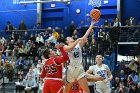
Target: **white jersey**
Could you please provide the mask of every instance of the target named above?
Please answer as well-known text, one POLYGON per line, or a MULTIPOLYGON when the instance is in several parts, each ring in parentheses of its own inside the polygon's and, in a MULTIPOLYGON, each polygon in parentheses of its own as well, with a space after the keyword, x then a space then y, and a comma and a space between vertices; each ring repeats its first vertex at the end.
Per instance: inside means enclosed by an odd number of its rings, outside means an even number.
MULTIPOLYGON (((107 73, 109 71, 110 71, 109 67, 107 65, 103 64, 102 63, 102 67, 98 67, 97 65, 90 66, 89 68, 90 72, 91 70, 95 76, 100 76, 105 79, 107 79, 108 78, 107 73)), ((97 81, 96 83, 95 81, 96 87, 108 87, 106 86, 110 87, 110 81, 105 82, 107 81, 97 81)))
POLYGON ((69 52, 68 53, 69 58, 70 62, 69 65, 74 67, 78 67, 82 65, 82 50, 79 44, 77 44, 73 50, 69 52))

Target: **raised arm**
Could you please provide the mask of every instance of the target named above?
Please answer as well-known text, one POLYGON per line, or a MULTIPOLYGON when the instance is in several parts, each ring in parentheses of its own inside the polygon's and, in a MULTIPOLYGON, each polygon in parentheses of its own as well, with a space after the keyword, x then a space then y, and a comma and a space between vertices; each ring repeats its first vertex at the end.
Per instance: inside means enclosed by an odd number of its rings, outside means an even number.
POLYGON ((99 21, 98 20, 96 21, 95 19, 93 23, 92 21, 90 26, 83 37, 87 38, 89 35, 94 25, 95 24, 99 21))
POLYGON ((56 63, 56 64, 60 65, 62 63, 67 62, 67 61, 69 58, 67 54, 63 48, 59 43, 58 45, 57 43, 56 48, 60 50, 61 54, 61 56, 57 56, 54 60, 56 63))
POLYGON ((94 25, 95 24, 99 21, 98 20, 94 20, 94 22, 92 22, 90 26, 83 37, 81 37, 85 40, 83 41, 85 42, 81 41, 79 43, 81 47, 85 44, 87 40, 86 40, 88 37, 94 25))
POLYGON ((70 51, 76 46, 81 39, 82 38, 78 38, 77 40, 70 45, 66 45, 63 47, 65 51, 69 52, 70 51))

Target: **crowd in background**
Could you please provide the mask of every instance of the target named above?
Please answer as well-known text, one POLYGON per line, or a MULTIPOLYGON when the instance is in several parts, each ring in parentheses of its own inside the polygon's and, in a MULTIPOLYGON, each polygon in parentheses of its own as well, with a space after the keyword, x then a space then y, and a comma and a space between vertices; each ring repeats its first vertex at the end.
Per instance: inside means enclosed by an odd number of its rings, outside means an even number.
MULTIPOLYGON (((57 29, 51 29, 51 31, 46 30, 45 32, 38 31, 37 29, 41 29, 41 25, 42 24, 38 23, 33 27, 34 31, 27 32, 26 30, 27 30, 26 24, 22 20, 19 26, 18 30, 23 30, 23 32, 17 32, 19 31, 14 32, 14 33, 10 31, 15 29, 9 21, 8 20, 6 28, 5 26, 5 31, 9 38, 5 38, 2 34, 0 37, 0 71, 1 75, 0 80, 2 76, 6 77, 11 81, 16 78, 19 82, 16 82, 16 90, 20 91, 25 89, 26 92, 32 90, 36 93, 41 93, 41 90, 43 85, 43 81, 41 80, 40 80, 39 76, 41 72, 42 64, 45 63, 41 59, 41 53, 44 49, 49 48, 55 49, 54 48, 55 44, 58 42, 63 44, 65 40, 65 34, 63 30, 57 33, 57 29)), ((83 64, 86 71, 91 65, 95 64, 95 57, 98 52, 99 52, 103 55, 110 55, 112 51, 112 50, 119 40, 118 32, 118 28, 122 25, 118 18, 116 18, 113 23, 109 23, 106 19, 102 27, 108 27, 112 26, 117 28, 113 29, 114 32, 108 31, 110 29, 99 29, 98 34, 97 32, 95 36, 95 32, 93 28, 88 39, 88 41, 85 47, 83 47, 83 64)), ((116 92, 117 93, 126 93, 120 91, 128 91, 131 93, 138 93, 139 89, 140 81, 140 57, 138 54, 137 59, 138 60, 134 60, 131 62, 123 64, 125 65, 118 66, 120 70, 116 72, 115 76, 113 76, 115 81, 114 82, 112 86, 116 92)), ((73 21, 70 27, 70 36, 71 36, 75 39, 81 37, 84 32, 79 31, 75 26, 73 21)), ((131 16, 130 19, 126 21, 125 27, 126 26, 130 26, 135 25, 135 19, 131 16)), ((132 33, 135 34, 137 33, 132 33)))

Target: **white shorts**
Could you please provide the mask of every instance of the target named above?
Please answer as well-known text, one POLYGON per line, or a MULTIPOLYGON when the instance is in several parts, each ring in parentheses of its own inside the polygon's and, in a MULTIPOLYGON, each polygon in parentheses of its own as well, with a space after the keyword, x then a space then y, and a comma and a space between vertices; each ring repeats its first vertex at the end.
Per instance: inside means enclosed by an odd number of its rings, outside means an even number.
POLYGON ((95 83, 95 93, 111 93, 111 89, 109 85, 103 85, 102 87, 102 84, 99 88, 99 86, 97 87, 95 83))
POLYGON ((66 71, 66 80, 71 83, 75 81, 76 80, 78 80, 84 77, 85 77, 86 74, 82 66, 78 67, 76 67, 68 66, 67 70, 66 71))

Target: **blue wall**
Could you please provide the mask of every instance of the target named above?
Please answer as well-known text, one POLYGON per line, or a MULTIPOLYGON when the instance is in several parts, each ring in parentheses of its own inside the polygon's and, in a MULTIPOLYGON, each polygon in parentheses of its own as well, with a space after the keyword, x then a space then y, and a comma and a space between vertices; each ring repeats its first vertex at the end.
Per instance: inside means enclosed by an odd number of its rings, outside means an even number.
MULTIPOLYGON (((45 3, 43 4, 42 19, 42 24, 43 28, 47 28, 48 26, 55 27, 57 26, 61 28, 68 27, 71 21, 74 21, 76 26, 78 26, 76 27, 88 25, 91 23, 87 21, 87 18, 91 18, 85 14, 89 14, 90 12, 94 7, 90 5, 88 5, 88 0, 71 0, 71 2, 69 5, 62 3, 55 2, 55 8, 51 8, 51 4, 53 3, 45 3), (76 10, 77 8, 81 9, 81 13, 77 15, 76 14, 76 10), (81 24, 81 21, 84 21, 84 24, 81 24)), ((0 9, 0 19, 1 23, 0 25, 0 29, 4 29, 5 26, 7 21, 10 21, 17 29, 21 20, 25 20, 25 25, 26 23, 28 28, 32 28, 36 22, 36 15, 37 17, 36 8, 36 4, 29 4, 25 5, 17 4, 13 4, 12 0, 1 0, 0 5, 1 6, 0 9)), ((116 0, 109 0, 109 2, 108 4, 104 4, 103 1, 105 0, 102 0, 102 6, 98 9, 100 9, 102 15, 100 19, 98 24, 96 25, 100 25, 103 24, 104 20, 105 19, 109 19, 110 22, 111 20, 111 19, 116 17, 117 12, 116 7, 117 9, 117 4, 116 0)))
POLYGON ((137 25, 140 17, 140 0, 122 0, 123 2, 122 1, 123 5, 122 4, 123 8, 122 11, 123 9, 122 13, 123 11, 122 15, 122 19, 124 20, 122 20, 124 23, 125 19, 131 18, 129 17, 133 16, 136 20, 137 25))
MULTIPOLYGON (((70 8, 70 12, 71 18, 70 16, 70 21, 75 21, 76 26, 81 26, 81 21, 83 20, 85 24, 83 25, 88 25, 91 23, 87 21, 88 20, 86 19, 90 17, 85 15, 88 14, 89 14, 92 9, 94 9, 94 7, 90 5, 88 5, 88 0, 72 0, 69 7, 70 8), (77 8, 81 9, 81 13, 77 15, 76 14, 76 10, 77 8)), ((109 19, 110 22, 111 20, 111 19, 116 17, 117 11, 117 4, 116 0, 109 0, 109 3, 108 4, 104 4, 104 2, 103 2, 104 0, 102 0, 102 4, 100 8, 98 9, 101 11, 101 15, 102 15, 100 19, 98 24, 96 25, 100 25, 103 24, 104 20, 105 19, 109 19)))
POLYGON ((68 14, 69 9, 67 5, 63 3, 55 2, 57 3, 49 3, 43 4, 42 20, 42 24, 44 28, 50 27, 54 27, 52 28, 57 27, 63 28, 68 26, 68 24, 69 18, 68 20, 69 16, 69 12, 68 14), (53 8, 51 8, 51 4, 55 4, 55 7, 53 8))
POLYGON ((10 21, 12 25, 16 28, 18 28, 19 25, 21 20, 25 20, 24 21, 27 26, 27 28, 32 28, 36 21, 36 15, 37 17, 36 12, 36 4, 24 5, 17 4, 13 4, 13 0, 1 0, 0 3, 0 7, 1 5, 0 10, 0 23, 1 21, 0 25, 0 29, 4 29, 6 25, 7 21, 10 21))

